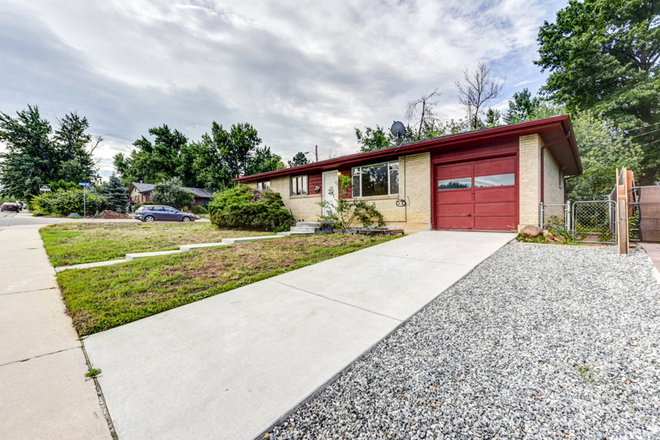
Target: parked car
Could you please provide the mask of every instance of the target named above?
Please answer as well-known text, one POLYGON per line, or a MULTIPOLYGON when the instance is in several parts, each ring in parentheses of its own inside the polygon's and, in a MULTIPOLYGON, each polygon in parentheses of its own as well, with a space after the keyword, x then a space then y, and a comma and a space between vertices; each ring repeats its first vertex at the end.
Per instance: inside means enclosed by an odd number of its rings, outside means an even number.
POLYGON ((190 222, 195 220, 195 215, 183 212, 169 206, 161 205, 145 205, 137 209, 133 217, 144 222, 165 221, 175 221, 190 222))
POLYGON ((6 202, 1 205, 0 210, 0 211, 4 212, 5 211, 13 211, 18 212, 20 211, 20 207, 17 203, 6 202))

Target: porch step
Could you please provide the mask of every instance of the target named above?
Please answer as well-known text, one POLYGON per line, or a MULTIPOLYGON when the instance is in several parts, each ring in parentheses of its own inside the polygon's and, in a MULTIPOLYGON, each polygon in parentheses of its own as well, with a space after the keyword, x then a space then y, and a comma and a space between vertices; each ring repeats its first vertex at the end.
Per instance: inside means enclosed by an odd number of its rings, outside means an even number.
POLYGON ((296 227, 309 227, 316 228, 320 226, 320 223, 318 222, 297 222, 296 225, 296 227))

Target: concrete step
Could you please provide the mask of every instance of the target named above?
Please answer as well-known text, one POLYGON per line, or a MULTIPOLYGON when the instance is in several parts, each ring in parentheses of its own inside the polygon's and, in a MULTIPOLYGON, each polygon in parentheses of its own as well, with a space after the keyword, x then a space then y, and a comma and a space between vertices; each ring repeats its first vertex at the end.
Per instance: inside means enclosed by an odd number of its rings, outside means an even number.
POLYGON ((296 225, 296 227, 309 227, 316 228, 320 226, 320 223, 318 222, 297 222, 296 225))
POLYGON ((302 226, 295 226, 290 228, 291 233, 292 232, 303 233, 308 233, 312 234, 316 231, 314 227, 302 226))
POLYGON ((198 244, 182 245, 178 248, 182 251, 187 251, 195 249, 214 247, 223 246, 229 244, 227 243, 221 242, 217 242, 215 243, 206 243, 198 244))
POLYGON ((143 258, 158 256, 174 254, 182 252, 179 250, 172 250, 170 251, 147 252, 140 253, 136 253, 126 254, 126 259, 127 261, 131 261, 136 259, 143 258))
POLYGON ((241 242, 253 241, 260 240, 276 238, 280 238, 283 236, 278 235, 275 235, 271 236, 265 236, 247 237, 237 238, 223 239, 223 244, 231 244, 241 242))

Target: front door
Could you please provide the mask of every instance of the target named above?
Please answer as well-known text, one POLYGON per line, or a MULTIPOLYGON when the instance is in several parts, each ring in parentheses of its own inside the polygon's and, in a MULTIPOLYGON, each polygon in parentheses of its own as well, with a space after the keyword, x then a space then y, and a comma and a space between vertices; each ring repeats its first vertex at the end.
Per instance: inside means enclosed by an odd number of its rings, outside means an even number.
POLYGON ((337 200, 339 195, 338 182, 338 170, 326 172, 323 173, 323 202, 326 202, 326 204, 323 208, 323 216, 328 215, 329 211, 328 206, 331 209, 336 208, 337 204, 337 200))

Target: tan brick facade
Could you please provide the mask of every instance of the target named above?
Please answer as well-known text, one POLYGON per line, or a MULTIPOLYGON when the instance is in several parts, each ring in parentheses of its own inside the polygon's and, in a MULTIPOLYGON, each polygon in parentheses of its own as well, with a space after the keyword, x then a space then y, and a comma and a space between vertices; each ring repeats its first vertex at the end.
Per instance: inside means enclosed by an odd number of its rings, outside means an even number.
POLYGON ((296 221, 316 222, 322 213, 322 209, 319 204, 322 200, 322 194, 315 194, 300 196, 290 196, 290 176, 277 177, 270 180, 270 189, 280 194, 286 207, 291 211, 296 221))
MULTIPOLYGON (((429 152, 399 157, 399 195, 393 195, 362 198, 367 202, 375 204, 377 209, 383 214, 386 225, 392 229, 403 228, 407 234, 431 229, 431 157, 429 152), (397 199, 407 199, 407 206, 396 206, 397 199)), ((285 205, 292 213, 297 221, 317 221, 322 214, 322 209, 319 204, 322 200, 322 194, 317 194, 302 196, 290 196, 290 176, 270 179, 270 189, 281 195, 285 205)), ((249 183, 251 187, 256 188, 256 183, 249 183)))
POLYGON ((430 190, 431 180, 431 165, 430 152, 399 157, 399 195, 367 197, 361 199, 370 203, 374 203, 385 219, 385 224, 391 229, 404 229, 405 233, 414 233, 431 229, 431 194, 430 190), (403 198, 407 202, 405 206, 396 206, 396 201, 403 198))
POLYGON ((558 205, 564 203, 564 181, 563 174, 551 153, 547 149, 544 152, 544 204, 549 205, 558 205))
POLYGON ((541 175, 540 158, 540 152, 543 142, 538 134, 519 137, 519 225, 538 225, 540 222, 540 179, 541 175))
MULTIPOLYGON (((544 144, 540 136, 536 135, 519 137, 519 210, 520 214, 519 221, 519 228, 525 225, 540 225, 541 183, 541 149, 544 144)), ((564 176, 550 151, 543 150, 544 195, 543 199, 545 205, 558 205, 564 203, 564 176)), ((557 206, 556 212, 560 212, 557 206)))

